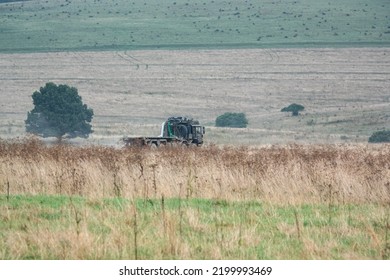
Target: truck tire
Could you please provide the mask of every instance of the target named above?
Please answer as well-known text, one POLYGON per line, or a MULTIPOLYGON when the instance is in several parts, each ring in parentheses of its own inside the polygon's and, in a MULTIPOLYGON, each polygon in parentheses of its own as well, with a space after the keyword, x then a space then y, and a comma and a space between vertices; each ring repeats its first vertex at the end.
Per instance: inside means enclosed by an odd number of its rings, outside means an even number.
POLYGON ((188 131, 186 126, 181 124, 180 126, 179 124, 177 128, 178 134, 177 136, 180 138, 187 139, 187 137, 188 131))

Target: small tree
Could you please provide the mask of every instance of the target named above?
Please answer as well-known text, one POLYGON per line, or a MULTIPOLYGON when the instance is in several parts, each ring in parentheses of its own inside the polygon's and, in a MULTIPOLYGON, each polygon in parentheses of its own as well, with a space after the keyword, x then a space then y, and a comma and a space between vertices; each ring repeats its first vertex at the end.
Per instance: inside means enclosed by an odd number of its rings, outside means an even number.
POLYGON ((244 113, 232 113, 228 112, 221 115, 216 118, 216 126, 219 127, 227 127, 244 128, 248 125, 248 121, 244 113))
POLYGON ((57 137, 60 141, 65 136, 69 138, 80 137, 87 138, 92 131, 90 122, 92 121, 93 114, 93 110, 88 108, 87 105, 83 104, 82 99, 78 94, 78 92, 76 88, 65 85, 57 85, 53 83, 46 83, 45 87, 41 87, 39 91, 34 92, 32 96, 34 107, 32 111, 27 113, 27 118, 25 122, 27 132, 43 137, 57 137))
POLYGON ((293 103, 291 104, 287 107, 282 108, 281 111, 282 112, 292 112, 292 116, 298 116, 300 111, 303 111, 305 109, 304 106, 303 106, 299 104, 293 103))
POLYGON ((379 131, 375 132, 369 137, 368 142, 373 143, 390 142, 390 130, 382 130, 384 131, 379 131))

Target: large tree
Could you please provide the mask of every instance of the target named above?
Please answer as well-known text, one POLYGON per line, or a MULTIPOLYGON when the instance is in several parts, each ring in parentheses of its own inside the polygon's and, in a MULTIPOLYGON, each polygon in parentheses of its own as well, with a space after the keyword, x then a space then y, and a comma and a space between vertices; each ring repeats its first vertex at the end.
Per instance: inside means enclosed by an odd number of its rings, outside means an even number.
POLYGON ((26 131, 42 137, 56 137, 60 140, 65 137, 69 138, 80 137, 87 138, 92 131, 91 123, 93 115, 93 110, 87 107, 87 105, 83 104, 82 99, 75 87, 70 87, 67 85, 57 85, 53 83, 46 83, 45 87, 41 87, 39 91, 35 91, 32 96, 34 107, 32 111, 27 113, 26 127, 26 131))

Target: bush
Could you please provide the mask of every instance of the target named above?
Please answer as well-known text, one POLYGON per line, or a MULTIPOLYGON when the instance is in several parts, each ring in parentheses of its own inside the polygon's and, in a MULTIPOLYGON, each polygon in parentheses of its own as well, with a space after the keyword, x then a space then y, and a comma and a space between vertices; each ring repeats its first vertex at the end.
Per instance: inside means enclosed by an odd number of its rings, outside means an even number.
POLYGON ((379 131, 375 132, 369 137, 368 142, 373 143, 390 142, 390 130, 382 130, 384 131, 379 131))
POLYGON ((244 113, 234 113, 228 112, 221 115, 216 118, 216 126, 219 127, 228 127, 243 128, 247 127, 248 121, 244 113))
POLYGON ((303 105, 297 104, 295 103, 290 104, 288 107, 281 108, 281 112, 292 112, 292 116, 297 116, 299 115, 299 111, 303 111, 305 109, 303 105))

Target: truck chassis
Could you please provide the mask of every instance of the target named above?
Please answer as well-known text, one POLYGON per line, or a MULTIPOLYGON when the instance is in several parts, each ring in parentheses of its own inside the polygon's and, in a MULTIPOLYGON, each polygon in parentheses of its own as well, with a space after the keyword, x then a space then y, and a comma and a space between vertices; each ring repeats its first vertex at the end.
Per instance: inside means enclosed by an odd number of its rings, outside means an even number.
POLYGON ((187 147, 190 143, 187 140, 178 138, 179 137, 125 137, 122 139, 125 144, 126 147, 137 146, 137 147, 142 146, 154 146, 158 147, 161 145, 168 146, 166 145, 175 146, 186 145, 187 147))

